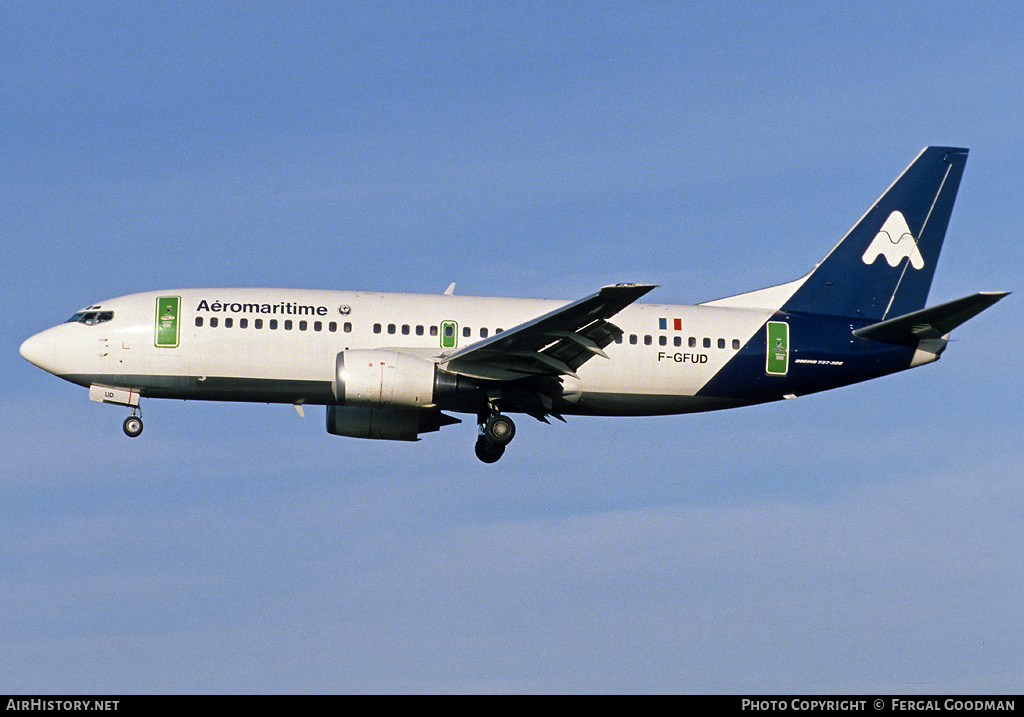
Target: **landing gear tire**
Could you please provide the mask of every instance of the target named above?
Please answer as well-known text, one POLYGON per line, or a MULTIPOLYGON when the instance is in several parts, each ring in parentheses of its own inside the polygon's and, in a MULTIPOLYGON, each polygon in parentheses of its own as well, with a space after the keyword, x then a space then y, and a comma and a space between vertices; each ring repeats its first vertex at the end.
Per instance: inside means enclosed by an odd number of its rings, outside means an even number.
POLYGON ((502 456, 505 450, 505 445, 496 445, 492 443, 483 436, 477 439, 475 447, 476 456, 483 462, 489 464, 498 461, 502 456))
POLYGON ((493 414, 488 418, 483 427, 483 437, 492 444, 504 448, 513 438, 515 434, 515 424, 509 417, 499 414, 493 414))
POLYGON ((495 412, 488 416, 486 413, 479 416, 480 435, 475 446, 475 452, 478 458, 485 463, 493 463, 500 459, 504 453, 507 445, 513 438, 515 434, 515 425, 511 418, 495 412))
POLYGON ((133 415, 126 418, 123 424, 124 433, 131 438, 136 438, 143 432, 143 423, 141 418, 133 415))

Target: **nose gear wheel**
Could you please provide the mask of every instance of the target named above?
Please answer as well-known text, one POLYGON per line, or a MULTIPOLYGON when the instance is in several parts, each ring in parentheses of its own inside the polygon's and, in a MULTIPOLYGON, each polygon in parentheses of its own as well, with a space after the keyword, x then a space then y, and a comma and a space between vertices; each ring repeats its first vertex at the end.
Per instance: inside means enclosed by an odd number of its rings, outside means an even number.
POLYGON ((141 417, 137 416, 134 414, 125 419, 123 426, 124 433, 131 438, 136 438, 143 432, 143 423, 141 417))

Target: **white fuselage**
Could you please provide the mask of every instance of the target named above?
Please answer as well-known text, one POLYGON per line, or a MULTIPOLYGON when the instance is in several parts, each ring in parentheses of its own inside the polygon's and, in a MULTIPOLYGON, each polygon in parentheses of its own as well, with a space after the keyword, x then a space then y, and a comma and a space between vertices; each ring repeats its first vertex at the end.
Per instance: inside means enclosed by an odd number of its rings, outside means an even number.
MULTIPOLYGON (((240 288, 236 289, 184 289, 129 295, 95 305, 114 314, 109 320, 91 325, 79 322, 63 323, 28 340, 21 351, 31 362, 76 384, 123 387, 152 397, 322 404, 334 404, 333 381, 337 353, 354 349, 392 349, 434 359, 563 306, 565 301, 467 296, 240 288), (162 297, 179 297, 174 342, 160 337, 158 325, 158 300, 162 297), (454 337, 443 336, 448 326, 454 327, 454 337)), ((695 397, 697 393, 764 325, 771 311, 704 306, 630 304, 613 318, 624 337, 606 347, 607 358, 594 357, 578 369, 578 378, 563 377, 567 413, 630 415, 688 412, 737 405, 742 402, 695 397)))

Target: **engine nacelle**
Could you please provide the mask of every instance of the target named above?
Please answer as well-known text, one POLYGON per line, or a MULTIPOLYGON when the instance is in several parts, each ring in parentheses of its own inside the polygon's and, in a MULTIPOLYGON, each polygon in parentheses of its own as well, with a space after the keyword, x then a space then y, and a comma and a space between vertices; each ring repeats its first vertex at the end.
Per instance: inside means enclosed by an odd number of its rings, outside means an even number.
POLYGON ((418 434, 436 431, 442 426, 460 422, 459 420, 435 410, 427 410, 388 408, 370 408, 358 406, 338 406, 328 405, 326 413, 326 424, 328 434, 359 438, 414 441, 419 440, 418 434))
POLYGON ((337 355, 333 393, 338 404, 374 408, 411 408, 420 409, 437 407, 443 401, 447 403, 446 408, 457 408, 450 403, 457 397, 462 402, 473 399, 479 387, 463 377, 439 368, 433 360, 397 351, 356 349, 341 352, 337 355))
POLYGON ((435 405, 435 390, 439 373, 436 364, 431 360, 395 351, 375 350, 348 350, 337 354, 334 387, 335 398, 339 404, 377 408, 393 407, 412 408, 425 408, 435 405))

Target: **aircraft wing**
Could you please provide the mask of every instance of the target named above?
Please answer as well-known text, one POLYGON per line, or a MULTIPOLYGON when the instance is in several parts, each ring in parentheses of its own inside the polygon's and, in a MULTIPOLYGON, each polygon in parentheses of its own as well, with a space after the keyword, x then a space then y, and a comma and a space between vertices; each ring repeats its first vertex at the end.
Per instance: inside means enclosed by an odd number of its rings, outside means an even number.
POLYGON ((595 355, 608 358, 602 349, 622 334, 622 330, 607 320, 651 290, 656 285, 638 284, 618 284, 603 287, 598 292, 534 319, 443 356, 438 364, 449 371, 482 380, 509 381, 534 376, 576 376, 576 369, 595 355))

